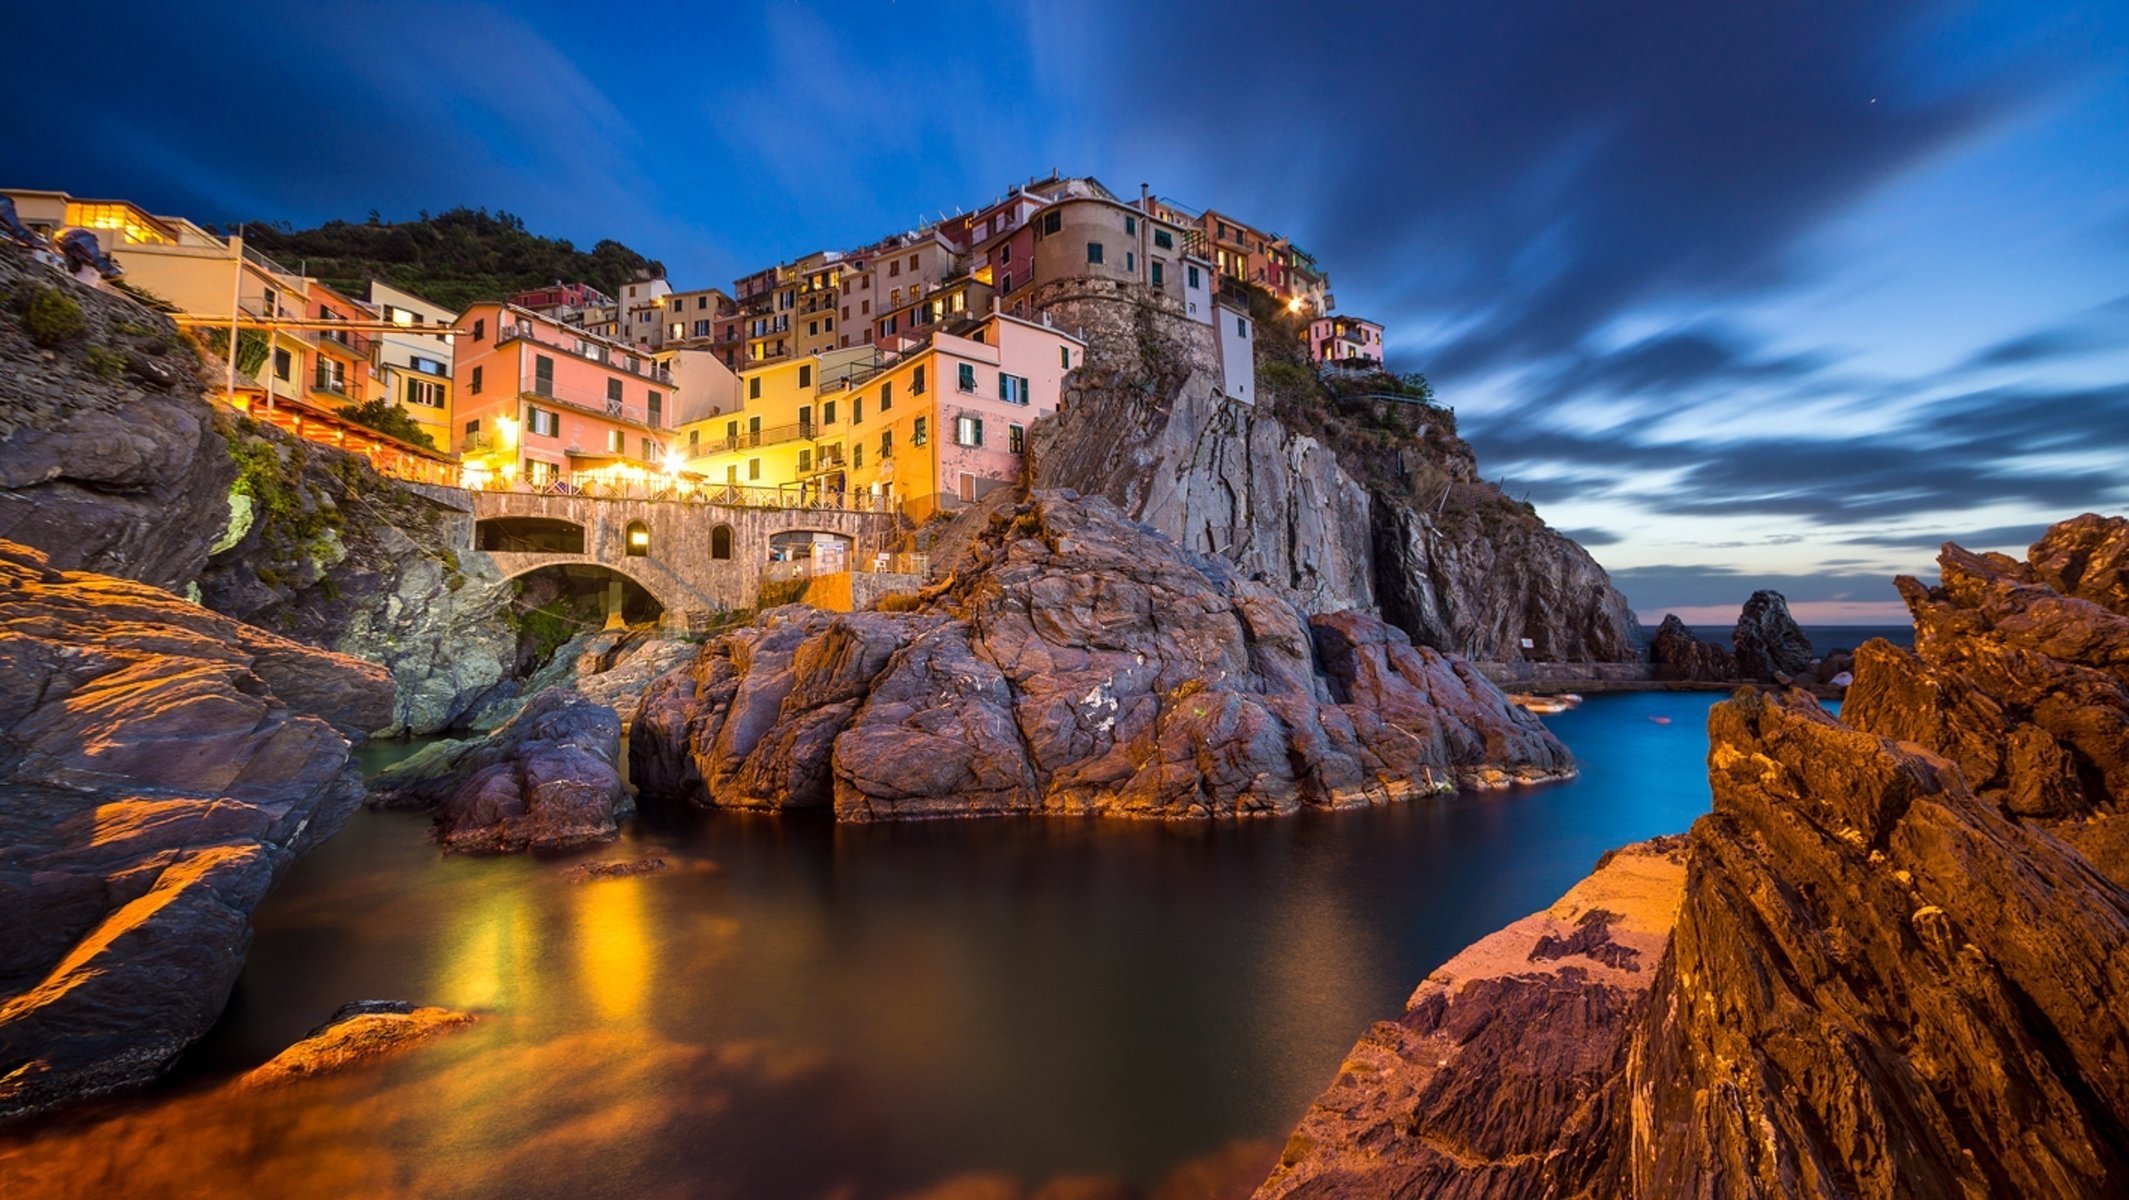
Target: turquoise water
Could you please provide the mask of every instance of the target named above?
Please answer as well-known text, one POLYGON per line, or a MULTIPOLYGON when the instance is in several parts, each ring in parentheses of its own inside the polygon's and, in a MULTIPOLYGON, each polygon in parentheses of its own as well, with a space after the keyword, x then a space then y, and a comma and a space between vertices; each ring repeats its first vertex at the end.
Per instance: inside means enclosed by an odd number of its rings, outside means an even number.
MULTIPOLYGON (((1000 1172, 1030 1186, 1063 1173, 1113 1176, 1150 1188, 1179 1165, 1228 1148, 1230 1175, 1262 1177, 1287 1132, 1369 1022, 1395 1014, 1419 979, 1470 941, 1555 899, 1612 846, 1684 828, 1707 807, 1705 693, 1602 696, 1549 720, 1583 764, 1576 782, 1292 819, 1193 827, 1023 820, 844 828, 819 820, 690 813, 641 822, 598 859, 660 853, 676 865, 662 874, 586 885, 562 881, 563 859, 441 859, 417 816, 368 812, 298 866, 258 913, 256 942, 229 1012, 190 1067, 198 1089, 274 1054, 350 998, 400 998, 482 1011, 476 1028, 335 1081, 279 1091, 268 1110, 219 1100, 168 1118, 190 1170, 239 1170, 264 1195, 282 1178, 356 1191, 375 1170, 422 1194, 886 1195, 974 1172, 1000 1172)), ((80 1134, 82 1161, 141 1143, 120 1123, 80 1134)))

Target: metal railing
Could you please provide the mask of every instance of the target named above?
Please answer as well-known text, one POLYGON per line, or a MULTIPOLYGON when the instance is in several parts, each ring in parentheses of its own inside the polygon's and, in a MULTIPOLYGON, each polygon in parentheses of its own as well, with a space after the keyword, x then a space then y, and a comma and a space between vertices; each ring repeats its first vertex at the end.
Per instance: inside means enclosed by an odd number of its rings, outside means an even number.
POLYGON ((556 389, 552 382, 535 378, 527 389, 520 393, 521 398, 530 402, 560 404, 580 411, 633 423, 656 429, 670 428, 665 422, 666 411, 661 407, 654 422, 647 406, 625 404, 602 395, 585 395, 573 389, 566 391, 556 389))
POLYGON ((841 512, 892 515, 899 511, 898 502, 890 497, 874 497, 868 492, 850 492, 816 488, 786 487, 779 488, 734 484, 698 483, 652 475, 640 480, 617 480, 584 472, 561 475, 541 484, 492 477, 471 490, 544 496, 687 503, 791 511, 841 512))
POLYGON ((912 575, 921 577, 929 574, 928 555, 918 553, 862 552, 842 552, 841 547, 822 547, 822 552, 812 556, 765 563, 761 576, 764 581, 787 581, 843 573, 912 575))
POLYGON ((737 434, 700 440, 695 449, 695 453, 719 453, 779 444, 797 440, 807 440, 820 436, 822 432, 820 426, 812 423, 797 423, 770 427, 758 430, 743 430, 737 434))
POLYGON ((670 386, 673 382, 670 372, 631 348, 585 341, 591 350, 580 349, 578 338, 544 333, 539 326, 529 322, 519 321, 499 324, 496 335, 497 346, 512 340, 521 340, 567 352, 650 381, 670 386), (634 357, 638 365, 630 368, 627 359, 634 357))

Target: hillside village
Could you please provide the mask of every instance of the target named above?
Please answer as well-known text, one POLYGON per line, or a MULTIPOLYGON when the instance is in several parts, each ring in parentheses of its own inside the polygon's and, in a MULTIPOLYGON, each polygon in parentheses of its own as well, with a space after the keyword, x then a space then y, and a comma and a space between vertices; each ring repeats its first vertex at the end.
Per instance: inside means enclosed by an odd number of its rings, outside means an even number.
POLYGON ((129 287, 165 302, 221 363, 224 402, 301 436, 356 451, 389 475, 475 489, 710 499, 724 504, 888 511, 918 522, 1020 481, 1030 425, 1059 407, 1066 374, 1125 346, 1127 330, 1105 343, 1096 314, 1123 300, 1196 323, 1205 365, 1232 400, 1254 400, 1254 312, 1273 304, 1307 330, 1308 354, 1326 372, 1381 369, 1383 326, 1336 311, 1328 273, 1290 240, 1215 209, 1192 210, 1149 189, 1123 197, 1091 177, 1053 177, 1021 183, 970 211, 848 250, 820 250, 716 286, 682 287, 646 268, 610 295, 578 279, 448 308, 374 278, 357 296, 183 217, 154 215, 127 201, 82 200, 58 191, 1 190, 30 234, 88 230, 129 287))

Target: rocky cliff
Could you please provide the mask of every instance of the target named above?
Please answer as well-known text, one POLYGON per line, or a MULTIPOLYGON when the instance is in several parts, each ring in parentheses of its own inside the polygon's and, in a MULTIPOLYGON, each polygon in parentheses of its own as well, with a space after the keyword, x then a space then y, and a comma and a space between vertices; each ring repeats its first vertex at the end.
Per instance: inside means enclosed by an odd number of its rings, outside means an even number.
POLYGON ((91 570, 181 590, 197 576, 228 519, 228 494, 236 473, 195 374, 197 358, 165 316, 119 295, 77 283, 29 260, 11 246, 0 246, 0 537, 43 549, 61 569, 91 570))
POLYGON ((1749 597, 1742 608, 1732 636, 1732 649, 1737 669, 1741 678, 1763 682, 1773 682, 1803 673, 1814 661, 1813 647, 1788 610, 1785 597, 1772 590, 1757 590, 1749 597))
POLYGON ((0 941, 0 1117, 152 1080, 215 1021, 236 979, 249 937, 248 916, 296 854, 330 836, 360 800, 360 780, 347 764, 349 741, 388 716, 392 689, 382 669, 253 629, 152 587, 111 577, 58 570, 38 551, 0 541, 0 907, 8 932, 0 941))
POLYGON ((226 423, 227 443, 238 466, 227 527, 199 579, 201 600, 210 607, 302 641, 382 663, 391 671, 399 693, 384 733, 434 733, 453 726, 516 672, 519 632, 512 603, 516 593, 484 554, 471 550, 471 515, 375 472, 355 455, 293 438, 268 425, 234 417, 226 423))
POLYGON ((838 615, 790 607, 705 645, 695 663, 652 684, 632 724, 631 777, 647 802, 684 800, 732 808, 830 807, 846 820, 1031 812, 1198 818, 1382 802, 1453 787, 1562 776, 1573 769, 1561 744, 1467 665, 1412 645, 1399 631, 1357 611, 1310 616, 1273 588, 1243 577, 1224 561, 1182 551, 1156 531, 1123 518, 1107 500, 1039 490, 1020 508, 999 514, 955 573, 912 612, 838 615))
POLYGON ((1674 901, 1651 892, 1636 936, 1669 931, 1658 965, 1640 994, 1591 967, 1545 1004, 1593 1019, 1521 1022, 1539 985, 1521 965, 1498 974, 1498 999, 1471 983, 1455 993, 1445 1042, 1427 1042, 1426 988, 1400 1023, 1405 1041, 1372 1035, 1288 1147, 1285 1163, 1260 1196, 1577 1195, 2107 1196, 2129 1190, 2129 936, 2129 859, 2120 833, 2129 787, 2129 521, 2085 516, 2053 528, 2023 562, 1946 547, 1940 587, 1899 581, 1918 625, 1914 654, 1877 641, 1859 651, 1844 725, 1802 693, 1741 693, 1711 713, 1713 811, 1692 828, 1674 901), (1510 1047, 1484 1036, 1505 1019, 1526 1034, 1510 1047))
POLYGON ((1133 353, 1097 355, 1069 381, 1061 413, 1032 431, 1030 475, 1036 485, 1101 495, 1196 553, 1223 558, 1249 578, 1277 587, 1311 614, 1371 607, 1422 645, 1487 661, 1523 657, 1576 661, 1631 661, 1638 657, 1625 600, 1586 552, 1480 478, 1468 446, 1456 435, 1453 413, 1418 396, 1374 400, 1374 389, 1401 390, 1395 379, 1327 385, 1305 363, 1298 338, 1275 318, 1259 320, 1257 402, 1227 400, 1192 344, 1206 327, 1158 312, 1134 310, 1121 327, 1096 331, 1133 353))

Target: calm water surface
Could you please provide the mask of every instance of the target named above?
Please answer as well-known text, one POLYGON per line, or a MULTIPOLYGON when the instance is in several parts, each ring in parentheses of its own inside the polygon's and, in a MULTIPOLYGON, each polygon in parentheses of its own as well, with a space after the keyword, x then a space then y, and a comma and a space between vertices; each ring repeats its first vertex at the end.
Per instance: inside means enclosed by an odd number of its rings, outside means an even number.
POLYGON ((1686 828, 1707 806, 1705 716, 1712 694, 1603 695, 1549 721, 1583 764, 1575 782, 1353 812, 1203 827, 1001 820, 851 828, 821 820, 692 813, 642 821, 600 860, 662 854, 677 865, 663 874, 578 885, 560 879, 569 858, 440 858, 420 817, 368 812, 299 864, 258 913, 250 960, 229 1011, 173 1093, 56 1127, 0 1163, 68 1162, 68 1179, 134 1183, 160 1177, 229 1182, 247 1191, 451 1195, 887 1195, 982 1171, 1033 1184, 1063 1174, 1114 1176, 1151 1189, 1182 1163, 1221 1153, 1257 1175, 1367 1023, 1393 1013, 1427 971, 1479 936, 1552 901, 1613 845, 1686 828), (226 1077, 268 1058, 352 998, 400 998, 484 1012, 480 1025, 379 1065, 262 1095, 231 1095, 226 1077))

